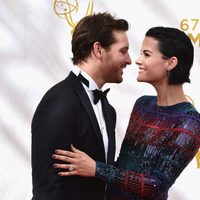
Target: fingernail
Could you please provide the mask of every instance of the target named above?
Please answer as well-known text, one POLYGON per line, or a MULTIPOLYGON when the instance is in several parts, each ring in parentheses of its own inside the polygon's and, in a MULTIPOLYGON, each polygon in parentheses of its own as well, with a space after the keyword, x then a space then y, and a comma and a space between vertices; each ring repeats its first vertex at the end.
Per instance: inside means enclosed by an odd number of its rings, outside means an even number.
POLYGON ((54 160, 56 158, 55 154, 53 154, 52 157, 54 160))
POLYGON ((62 173, 59 172, 58 175, 61 176, 62 176, 62 173))
POLYGON ((57 168, 57 164, 53 164, 53 167, 56 168, 57 168))

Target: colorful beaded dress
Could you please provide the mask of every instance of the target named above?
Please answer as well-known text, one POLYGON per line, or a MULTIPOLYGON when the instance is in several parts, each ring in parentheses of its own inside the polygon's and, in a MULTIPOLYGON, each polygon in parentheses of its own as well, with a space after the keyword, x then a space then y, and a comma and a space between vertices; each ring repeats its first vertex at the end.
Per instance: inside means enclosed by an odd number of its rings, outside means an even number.
POLYGON ((102 179, 108 183, 107 192, 107 200, 166 200, 168 196, 168 191, 180 174, 193 158, 198 151, 200 146, 200 115, 190 102, 184 102, 169 106, 157 106, 157 98, 154 96, 144 96, 139 98, 136 102, 130 117, 130 119, 125 138, 122 144, 121 150, 115 166, 107 165, 104 163, 97 161, 96 174, 96 178, 102 179))

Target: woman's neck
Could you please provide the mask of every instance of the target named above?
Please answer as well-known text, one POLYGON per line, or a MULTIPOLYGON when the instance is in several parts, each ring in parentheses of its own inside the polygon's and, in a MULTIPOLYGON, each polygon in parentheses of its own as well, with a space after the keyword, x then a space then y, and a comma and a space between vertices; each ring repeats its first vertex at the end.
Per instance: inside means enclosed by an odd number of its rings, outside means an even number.
POLYGON ((188 101, 184 93, 182 85, 166 85, 168 86, 157 88, 156 87, 157 95, 157 105, 160 106, 169 106, 177 104, 177 103, 186 102, 188 101))

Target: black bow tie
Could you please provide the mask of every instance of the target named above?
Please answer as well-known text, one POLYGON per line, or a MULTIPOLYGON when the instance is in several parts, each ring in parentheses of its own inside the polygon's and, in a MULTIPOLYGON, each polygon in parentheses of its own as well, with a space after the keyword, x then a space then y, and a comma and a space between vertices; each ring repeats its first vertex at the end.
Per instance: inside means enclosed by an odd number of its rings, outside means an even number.
MULTIPOLYGON (((110 88, 106 89, 105 91, 97 90, 99 89, 93 90, 92 90, 94 98, 94 104, 97 104, 100 99, 106 98, 107 93, 109 92, 110 88)), ((89 87, 89 81, 80 73, 79 72, 78 78, 80 81, 88 87, 89 87)))
POLYGON ((94 104, 97 104, 100 99, 106 98, 107 93, 109 92, 110 88, 106 89, 105 91, 102 91, 97 89, 92 91, 94 96, 94 104))

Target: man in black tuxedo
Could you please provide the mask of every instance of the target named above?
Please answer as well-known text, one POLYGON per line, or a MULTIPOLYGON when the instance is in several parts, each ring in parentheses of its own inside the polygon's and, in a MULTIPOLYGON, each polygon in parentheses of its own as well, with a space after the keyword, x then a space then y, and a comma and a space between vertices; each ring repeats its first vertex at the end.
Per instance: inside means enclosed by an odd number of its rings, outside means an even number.
POLYGON ((109 103, 105 94, 108 90, 102 95, 97 90, 101 89, 105 83, 120 83, 122 80, 123 68, 132 63, 128 51, 129 45, 126 33, 128 29, 128 24, 126 20, 121 19, 117 19, 108 13, 98 13, 83 18, 77 25, 73 33, 72 42, 73 61, 74 67, 66 79, 58 83, 49 90, 44 96, 38 106, 33 117, 32 124, 32 167, 33 195, 32 200, 104 200, 105 184, 92 178, 75 176, 69 177, 63 177, 58 175, 58 171, 53 166, 54 161, 51 156, 57 148, 71 150, 70 145, 72 144, 79 149, 85 152, 94 159, 111 164, 114 162, 115 150, 115 136, 116 114, 115 110, 109 103))

